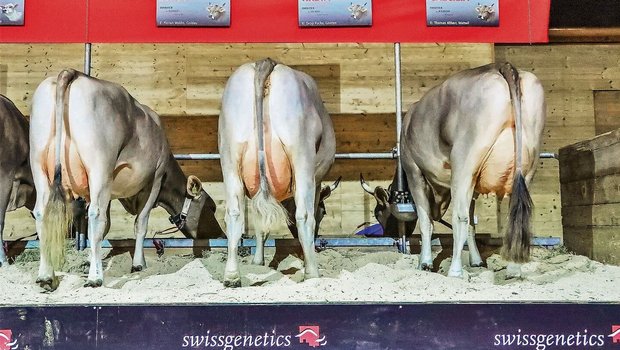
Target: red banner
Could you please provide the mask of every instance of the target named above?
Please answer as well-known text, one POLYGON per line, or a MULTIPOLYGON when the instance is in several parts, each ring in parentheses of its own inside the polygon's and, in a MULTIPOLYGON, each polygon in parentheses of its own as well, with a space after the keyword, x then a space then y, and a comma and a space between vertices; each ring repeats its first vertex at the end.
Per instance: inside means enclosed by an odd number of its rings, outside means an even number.
POLYGON ((51 1, 26 1, 25 25, 18 27, 0 27, 0 42, 34 43, 39 42, 86 42, 99 43, 116 42, 120 43, 141 42, 147 43, 184 42, 240 43, 245 42, 465 42, 520 43, 547 42, 550 0, 500 0, 500 27, 426 27, 426 1, 396 0, 378 0, 373 3, 373 27, 302 28, 298 27, 297 0, 231 0, 231 26, 227 28, 177 28, 156 26, 156 0, 88 0, 84 2, 73 0, 56 0, 51 1))

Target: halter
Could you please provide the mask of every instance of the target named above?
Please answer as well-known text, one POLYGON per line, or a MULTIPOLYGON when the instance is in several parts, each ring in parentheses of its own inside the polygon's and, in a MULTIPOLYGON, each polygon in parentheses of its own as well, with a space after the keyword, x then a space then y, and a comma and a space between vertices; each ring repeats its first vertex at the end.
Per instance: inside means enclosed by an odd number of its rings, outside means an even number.
POLYGON ((161 234, 166 233, 171 233, 180 230, 185 226, 188 213, 192 200, 192 198, 185 198, 182 210, 179 214, 169 216, 169 221, 177 227, 174 231, 168 231, 173 228, 170 228, 160 232, 161 234))

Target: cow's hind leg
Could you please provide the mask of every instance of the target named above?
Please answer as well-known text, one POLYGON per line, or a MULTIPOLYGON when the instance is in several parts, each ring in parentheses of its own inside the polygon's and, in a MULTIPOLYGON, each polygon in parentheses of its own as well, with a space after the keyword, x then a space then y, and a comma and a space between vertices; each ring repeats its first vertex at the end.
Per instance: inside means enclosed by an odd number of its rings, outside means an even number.
POLYGON ((470 266, 475 267, 481 267, 483 264, 482 259, 478 250, 475 238, 476 231, 474 215, 475 207, 475 200, 472 200, 470 205, 469 218, 468 234, 467 241, 469 253, 469 262, 470 266))
POLYGON ((225 223, 226 221, 226 234, 228 241, 228 251, 223 284, 227 287, 241 287, 241 279, 239 271, 237 255, 238 251, 238 245, 245 228, 245 212, 244 208, 245 198, 244 187, 238 174, 231 172, 224 172, 224 179, 226 202, 225 223))
POLYGON ((5 216, 8 206, 11 194, 12 187, 12 182, 13 176, 2 173, 0 173, 0 267, 4 267, 8 266, 8 262, 5 250, 3 238, 3 233, 5 221, 5 216))
POLYGON ((140 271, 144 268, 146 268, 146 262, 144 256, 144 242, 147 232, 150 213, 157 199, 161 187, 162 175, 156 175, 156 177, 145 201, 143 206, 139 209, 139 213, 136 218, 134 224, 134 231, 136 239, 132 264, 131 272, 135 272, 140 271))
POLYGON ((433 231, 433 221, 430 215, 430 203, 425 191, 427 185, 418 166, 412 162, 408 164, 403 162, 407 179, 412 197, 415 204, 418 218, 418 223, 421 234, 421 250, 418 267, 420 269, 430 271, 433 266, 433 259, 431 247, 431 238, 433 231))
MULTIPOLYGON (((452 214, 453 236, 453 250, 452 261, 448 272, 448 276, 453 277, 462 277, 462 266, 461 257, 464 246, 469 236, 470 214, 470 209, 473 196, 473 174, 475 174, 474 168, 477 164, 476 159, 480 159, 481 157, 470 158, 468 159, 458 159, 464 161, 457 164, 453 163, 453 171, 451 179, 451 192, 453 208, 452 214)), ((473 244, 475 247, 475 240, 473 244)))
POLYGON ((255 235, 256 241, 256 248, 254 256, 252 260, 252 264, 257 265, 264 265, 264 248, 265 238, 266 240, 270 232, 265 232, 261 229, 260 225, 254 225, 257 227, 255 235))
POLYGON ((110 203, 111 193, 110 195, 111 185, 110 181, 105 180, 100 182, 95 180, 92 175, 89 179, 91 202, 88 208, 88 236, 91 246, 90 264, 88 278, 85 287, 100 287, 103 283, 102 250, 102 241, 108 227, 108 217, 107 213, 110 203))
POLYGON ((310 159, 305 158, 303 154, 298 154, 292 158, 295 182, 295 201, 296 207, 295 218, 298 230, 299 239, 302 246, 304 257, 305 272, 304 277, 306 279, 319 277, 318 264, 316 258, 315 245, 314 238, 316 222, 314 209, 317 204, 316 201, 320 188, 317 189, 314 176, 314 168, 315 164, 314 157, 310 159))
MULTIPOLYGON (((44 217, 45 207, 50 196, 50 189, 46 178, 41 173, 42 178, 38 178, 38 174, 33 168, 33 177, 37 188, 36 197, 36 201, 33 213, 35 220, 35 227, 38 235, 39 243, 43 241, 42 237, 46 234, 43 223, 44 217)), ((48 257, 46 254, 40 254, 40 260, 38 274, 36 281, 41 287, 49 291, 56 289, 58 282, 54 274, 54 270, 48 257)))

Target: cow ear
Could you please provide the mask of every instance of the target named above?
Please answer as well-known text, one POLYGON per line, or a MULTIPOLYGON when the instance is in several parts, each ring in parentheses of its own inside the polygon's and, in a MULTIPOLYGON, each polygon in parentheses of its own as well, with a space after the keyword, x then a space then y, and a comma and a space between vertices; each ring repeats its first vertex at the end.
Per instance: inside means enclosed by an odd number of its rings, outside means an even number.
POLYGON ((389 195, 387 190, 380 186, 377 186, 375 189, 375 198, 381 203, 387 206, 388 202, 389 195))
POLYGON ((200 196, 202 189, 202 184, 200 180, 195 176, 194 175, 190 175, 187 180, 187 186, 186 184, 187 193, 190 197, 194 198, 198 198, 200 196))

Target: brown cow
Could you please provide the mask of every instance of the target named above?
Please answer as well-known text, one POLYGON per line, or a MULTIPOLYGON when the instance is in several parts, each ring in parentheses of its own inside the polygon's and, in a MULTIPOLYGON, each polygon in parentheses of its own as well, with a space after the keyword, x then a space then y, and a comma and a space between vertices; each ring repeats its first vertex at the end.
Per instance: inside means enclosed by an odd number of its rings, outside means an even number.
POLYGON ((0 130, 2 141, 0 148, 0 267, 8 265, 2 234, 4 229, 5 213, 26 206, 29 210, 33 210, 35 202, 35 192, 30 168, 28 136, 29 128, 27 120, 11 101, 4 96, 0 95, 0 130))
POLYGON ((235 287, 241 284, 236 253, 239 240, 244 231, 245 215, 243 208, 246 194, 250 197, 257 212, 258 228, 256 234, 257 248, 253 264, 264 264, 264 239, 275 222, 286 222, 288 214, 280 202, 293 196, 296 205, 295 220, 304 255, 306 279, 319 276, 314 247, 314 239, 321 181, 334 162, 335 150, 335 136, 331 120, 319 95, 317 85, 310 76, 268 59, 253 63, 244 64, 233 73, 225 87, 219 121, 218 145, 220 153, 226 200, 226 234, 228 238, 228 256, 224 278, 224 285, 235 287))
MULTIPOLYGON (((481 265, 482 261, 475 242, 473 226, 473 198, 477 194, 495 193, 499 198, 511 193, 509 222, 503 250, 506 258, 519 262, 528 259, 531 232, 529 227, 532 205, 527 186, 534 176, 545 118, 544 92, 540 81, 531 73, 518 70, 508 63, 488 65, 459 72, 425 94, 420 101, 414 104, 404 117, 401 138, 401 161, 416 210, 422 236, 422 250, 420 258, 420 268, 426 269, 432 267, 431 236, 433 229, 433 220, 439 221, 445 212, 451 200, 453 205, 452 222, 454 237, 453 257, 448 275, 453 276, 462 276, 461 253, 466 241, 470 251, 470 264, 474 266, 481 265)), ((390 206, 378 211, 380 215, 387 216, 390 206)), ((384 193, 375 189, 375 193, 384 193)))
POLYGON ((58 77, 48 78, 39 85, 33 97, 30 136, 30 158, 37 195, 34 213, 42 254, 37 282, 47 289, 54 289, 58 285, 53 270, 58 269, 63 259, 63 242, 70 216, 65 203, 70 198, 83 197, 88 203, 88 236, 92 250, 87 286, 100 286, 103 282, 101 242, 109 227, 109 211, 110 201, 117 198, 128 212, 137 216, 134 227, 136 240, 132 271, 140 270, 146 266, 143 253, 143 242, 147 232, 147 224, 151 209, 159 205, 172 215, 180 215, 179 227, 188 238, 220 237, 222 232, 214 216, 215 204, 196 177, 186 177, 172 154, 158 115, 148 107, 139 103, 122 87, 114 83, 93 78, 70 69, 61 71, 58 77))

